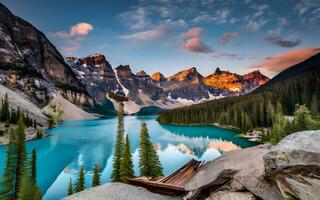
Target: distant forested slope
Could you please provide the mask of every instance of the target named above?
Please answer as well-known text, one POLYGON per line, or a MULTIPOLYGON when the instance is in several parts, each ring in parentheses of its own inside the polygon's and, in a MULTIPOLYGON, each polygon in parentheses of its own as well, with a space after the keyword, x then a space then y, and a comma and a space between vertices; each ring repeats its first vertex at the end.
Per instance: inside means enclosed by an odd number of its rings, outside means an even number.
POLYGON ((303 104, 312 109, 311 111, 315 113, 319 111, 320 89, 320 54, 317 54, 300 63, 293 66, 279 74, 263 86, 251 93, 243 96, 229 97, 187 107, 170 110, 160 112, 157 120, 161 123, 186 124, 201 124, 218 123, 222 125, 231 125, 246 130, 256 127, 267 127, 272 125, 273 116, 275 112, 277 101, 281 104, 283 109, 283 113, 289 115, 293 114, 296 104, 303 104))

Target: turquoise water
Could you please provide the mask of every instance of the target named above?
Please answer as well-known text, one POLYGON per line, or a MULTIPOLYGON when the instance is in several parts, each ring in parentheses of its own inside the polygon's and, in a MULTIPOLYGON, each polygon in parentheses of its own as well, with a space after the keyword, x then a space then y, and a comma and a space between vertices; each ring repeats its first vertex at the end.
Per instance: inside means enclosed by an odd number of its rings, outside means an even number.
MULTIPOLYGON (((90 187, 93 173, 92 170, 93 165, 97 163, 101 166, 102 182, 109 182, 112 169, 112 155, 117 125, 117 118, 100 120, 68 121, 56 128, 46 131, 53 136, 46 138, 28 142, 26 147, 29 153, 33 147, 37 150, 38 183, 42 190, 45 200, 56 200, 66 195, 67 188, 70 178, 75 182, 79 168, 82 164, 86 171, 86 187, 90 187)), ((165 175, 169 174, 193 158, 201 160, 211 160, 216 158, 226 152, 236 148, 253 146, 255 144, 243 139, 235 137, 236 132, 211 126, 182 126, 160 125, 155 119, 155 117, 148 116, 144 117, 128 116, 125 119, 125 129, 131 141, 131 147, 136 175, 139 175, 138 162, 138 145, 139 133, 141 121, 146 121, 148 126, 151 139, 158 151, 165 175)), ((2 172, 5 161, 5 146, 0 146, 0 171, 2 172)))

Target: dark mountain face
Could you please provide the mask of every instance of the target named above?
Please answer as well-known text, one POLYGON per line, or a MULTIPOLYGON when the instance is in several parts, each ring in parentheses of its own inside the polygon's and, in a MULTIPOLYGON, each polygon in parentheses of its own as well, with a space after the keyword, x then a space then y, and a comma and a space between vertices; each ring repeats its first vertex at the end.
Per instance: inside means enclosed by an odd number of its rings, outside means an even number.
POLYGON ((89 105, 93 103, 91 98, 87 94, 86 90, 82 83, 78 80, 70 67, 65 63, 63 58, 56 49, 45 36, 45 35, 30 24, 22 19, 13 15, 6 7, 0 4, 0 69, 1 83, 13 89, 17 89, 22 91, 29 96, 32 101, 38 105, 42 106, 46 105, 51 98, 57 93, 61 93, 67 99, 74 103, 82 105, 89 105))
POLYGON ((320 53, 317 54, 309 58, 304 61, 293 66, 288 68, 277 75, 269 81, 262 87, 257 90, 257 91, 261 91, 266 89, 278 83, 286 80, 291 79, 298 75, 300 75, 306 73, 310 73, 319 74, 320 70, 320 53))

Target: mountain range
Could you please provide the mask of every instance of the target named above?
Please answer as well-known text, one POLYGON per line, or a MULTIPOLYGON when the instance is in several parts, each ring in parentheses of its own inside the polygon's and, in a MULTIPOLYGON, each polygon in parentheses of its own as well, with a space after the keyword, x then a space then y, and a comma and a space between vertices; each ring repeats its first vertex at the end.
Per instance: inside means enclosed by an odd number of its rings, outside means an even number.
POLYGON ((106 59, 104 55, 98 54, 81 58, 67 57, 66 62, 71 66, 79 81, 86 85, 90 95, 95 98, 96 102, 102 105, 106 102, 106 97, 117 106, 117 100, 121 98, 125 106, 125 109, 129 114, 137 112, 143 107, 153 106, 165 109, 174 108, 206 101, 227 96, 242 95, 250 92, 261 85, 265 84, 270 79, 258 71, 254 71, 245 75, 241 75, 227 71, 223 71, 218 68, 210 76, 204 76, 199 73, 195 67, 191 67, 187 69, 170 76, 166 77, 160 72, 156 72, 150 75, 143 71, 133 73, 129 65, 121 65, 113 69, 111 65, 106 59))

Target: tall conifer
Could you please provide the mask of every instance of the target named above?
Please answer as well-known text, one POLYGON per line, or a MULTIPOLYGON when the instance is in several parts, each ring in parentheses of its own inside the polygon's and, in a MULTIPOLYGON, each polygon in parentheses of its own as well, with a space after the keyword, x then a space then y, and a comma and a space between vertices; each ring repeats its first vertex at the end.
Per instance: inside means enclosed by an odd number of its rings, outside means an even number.
POLYGON ((97 164, 95 164, 94 168, 94 172, 92 182, 92 187, 93 187, 97 186, 101 184, 100 179, 99 169, 99 165, 97 164))
POLYGON ((80 192, 84 190, 85 180, 84 168, 85 167, 81 166, 78 174, 78 177, 76 185, 76 192, 80 192))
POLYGON ((155 150, 153 145, 150 140, 150 137, 148 131, 147 126, 145 122, 144 121, 141 125, 140 139, 139 158, 140 156, 139 163, 139 164, 141 176, 152 177, 150 178, 155 178, 159 176, 163 176, 162 167, 158 156, 156 150, 155 150))
POLYGON ((127 133, 125 140, 125 142, 122 154, 120 169, 120 180, 124 182, 126 182, 128 178, 130 178, 134 177, 134 173, 132 157, 130 149, 130 143, 129 138, 127 133))
POLYGON ((118 127, 115 144, 114 150, 113 163, 113 171, 111 177, 111 178, 113 182, 117 182, 120 181, 120 170, 121 160, 121 156, 123 149, 123 143, 124 131, 123 112, 123 104, 121 103, 119 104, 118 119, 118 127))

